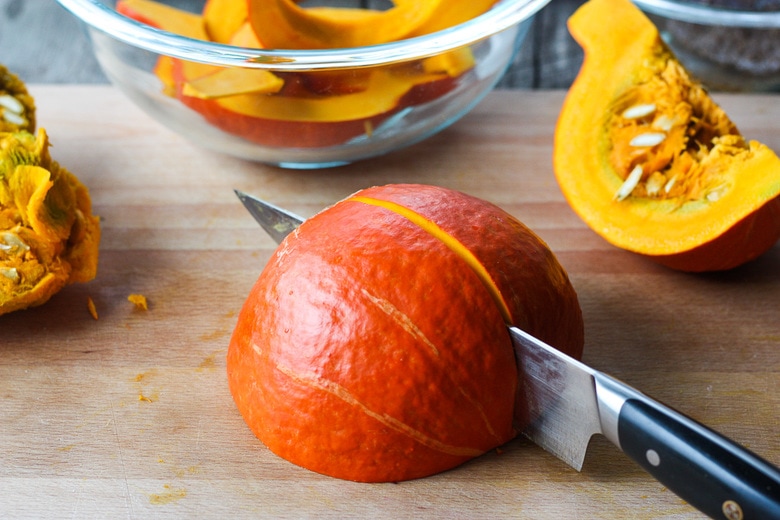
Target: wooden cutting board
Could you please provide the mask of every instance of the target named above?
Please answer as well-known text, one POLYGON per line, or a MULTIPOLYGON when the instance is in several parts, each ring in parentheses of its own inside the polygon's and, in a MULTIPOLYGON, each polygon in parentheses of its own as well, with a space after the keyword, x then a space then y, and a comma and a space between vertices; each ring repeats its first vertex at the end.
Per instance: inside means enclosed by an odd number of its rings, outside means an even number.
MULTIPOLYGON (((68 287, 41 308, 0 316, 0 516, 27 518, 268 518, 700 518, 699 514, 647 475, 600 437, 593 440, 582 474, 574 471, 522 438, 447 473, 411 482, 371 485, 340 481, 308 472, 276 457, 256 440, 242 422, 227 391, 224 356, 238 310, 275 246, 234 198, 233 187, 253 193, 307 216, 364 186, 394 182, 417 182, 450 186, 498 203, 538 232, 558 255, 579 293, 586 323, 586 362, 622 379, 741 442, 774 463, 780 465, 780 244, 750 265, 723 274, 691 275, 674 272, 612 247, 588 229, 569 209, 555 184, 551 164, 554 126, 563 92, 495 92, 472 113, 445 132, 405 151, 346 167, 324 171, 288 171, 234 159, 197 148, 147 117, 110 86, 31 86, 39 106, 39 123, 51 134, 53 156, 89 186, 103 229, 99 274, 92 283, 68 287), (150 310, 140 312, 126 299, 131 292, 147 295, 150 310), (94 300, 100 317, 96 322, 87 310, 87 298, 94 300)), ((775 96, 724 95, 717 97, 746 134, 780 150, 780 104, 775 96)))

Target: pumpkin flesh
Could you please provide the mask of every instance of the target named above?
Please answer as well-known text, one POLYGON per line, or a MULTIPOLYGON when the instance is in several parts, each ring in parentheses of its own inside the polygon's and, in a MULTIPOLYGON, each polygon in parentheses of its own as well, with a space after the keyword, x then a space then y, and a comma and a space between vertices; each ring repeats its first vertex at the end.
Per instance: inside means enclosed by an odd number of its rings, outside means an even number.
POLYGON ((557 179, 570 205, 590 227, 616 246, 648 256, 668 266, 687 271, 727 270, 762 254, 780 237, 780 223, 777 219, 780 189, 780 160, 766 145, 745 139, 727 115, 691 77, 663 43, 655 26, 627 0, 590 0, 569 21, 570 31, 586 52, 582 68, 568 94, 556 128, 554 160, 557 179))
POLYGON ((249 2, 249 20, 266 47, 280 49, 311 49, 348 48, 380 44, 405 38, 411 32, 426 23, 441 3, 452 3, 439 0, 420 2, 413 0, 395 0, 393 7, 384 11, 341 7, 302 7, 292 0, 262 0, 249 2))

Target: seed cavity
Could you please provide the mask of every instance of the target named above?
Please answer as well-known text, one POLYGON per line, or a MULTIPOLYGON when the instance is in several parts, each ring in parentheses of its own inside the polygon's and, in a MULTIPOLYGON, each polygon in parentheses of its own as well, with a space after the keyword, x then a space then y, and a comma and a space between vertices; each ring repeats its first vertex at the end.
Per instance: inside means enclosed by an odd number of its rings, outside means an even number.
POLYGON ((0 274, 13 282, 18 283, 20 279, 17 268, 0 267, 0 274))
POLYGON ((643 173, 643 169, 641 165, 637 165, 630 173, 615 195, 616 200, 621 201, 630 195, 639 183, 643 173))
POLYGON ((622 113, 622 117, 626 119, 638 119, 653 114, 656 110, 656 105, 652 103, 646 104, 639 104, 631 106, 622 113))
POLYGON ((630 146, 637 147, 652 147, 657 145, 664 141, 666 137, 666 133, 656 132, 647 132, 636 136, 629 142, 630 146))

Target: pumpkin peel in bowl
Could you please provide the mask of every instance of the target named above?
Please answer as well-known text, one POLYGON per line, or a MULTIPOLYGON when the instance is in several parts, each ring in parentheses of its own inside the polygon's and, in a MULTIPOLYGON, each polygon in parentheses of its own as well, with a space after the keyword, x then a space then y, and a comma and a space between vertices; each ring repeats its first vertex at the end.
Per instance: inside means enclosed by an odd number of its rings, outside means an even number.
POLYGON ((43 304, 64 286, 71 283, 89 281, 96 276, 100 234, 99 219, 91 214, 91 202, 87 188, 71 173, 50 158, 48 149, 49 141, 45 131, 41 128, 35 136, 27 132, 0 133, 0 314, 6 313, 43 304))
POLYGON ((654 24, 628 0, 589 0, 569 20, 569 30, 585 51, 583 66, 568 93, 556 127, 554 161, 556 178, 569 204, 588 225, 613 245, 648 257, 671 268, 695 272, 723 270, 739 266, 768 250, 780 237, 780 160, 771 149, 755 140, 747 140, 706 90, 689 74, 663 42, 654 24))
POLYGON ((227 359, 228 382, 236 405, 250 429, 272 452, 307 469, 334 477, 363 482, 391 482, 423 477, 453 468, 511 440, 528 418, 514 356, 506 325, 508 320, 578 358, 584 345, 582 317, 577 298, 565 272, 544 243, 517 220, 490 203, 453 190, 423 185, 390 185, 363 190, 307 220, 281 243, 246 299, 230 342, 227 359))
MULTIPOLYGON (((309 148, 337 146, 355 139, 371 137, 374 129, 403 110, 440 98, 457 87, 459 78, 475 68, 475 59, 469 48, 460 48, 446 53, 420 59, 411 64, 379 66, 356 69, 303 71, 295 73, 246 68, 226 68, 161 56, 153 70, 162 83, 162 91, 201 115, 210 125, 251 142, 267 146, 309 148)), ((493 0, 468 3, 461 0, 455 5, 434 1, 421 4, 412 0, 399 0, 388 10, 329 7, 303 7, 290 0, 208 0, 201 16, 149 0, 120 0, 116 6, 118 12, 151 26, 197 40, 210 41, 248 48, 303 49, 330 49, 385 43, 443 28, 440 24, 457 24, 492 7, 493 0)))

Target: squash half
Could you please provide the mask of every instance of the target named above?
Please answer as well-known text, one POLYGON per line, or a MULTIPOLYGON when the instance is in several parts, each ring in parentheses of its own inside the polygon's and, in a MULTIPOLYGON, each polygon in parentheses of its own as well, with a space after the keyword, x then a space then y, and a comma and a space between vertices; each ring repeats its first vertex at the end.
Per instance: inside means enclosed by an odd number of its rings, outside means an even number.
POLYGON ((565 100, 555 131, 554 168, 560 188, 572 208, 592 229, 615 246, 647 256, 671 268, 694 272, 724 270, 738 266, 766 252, 780 237, 780 159, 768 146, 742 138, 735 124, 688 73, 663 42, 655 25, 628 0, 589 0, 567 22, 572 36, 584 48, 584 63, 565 100))

